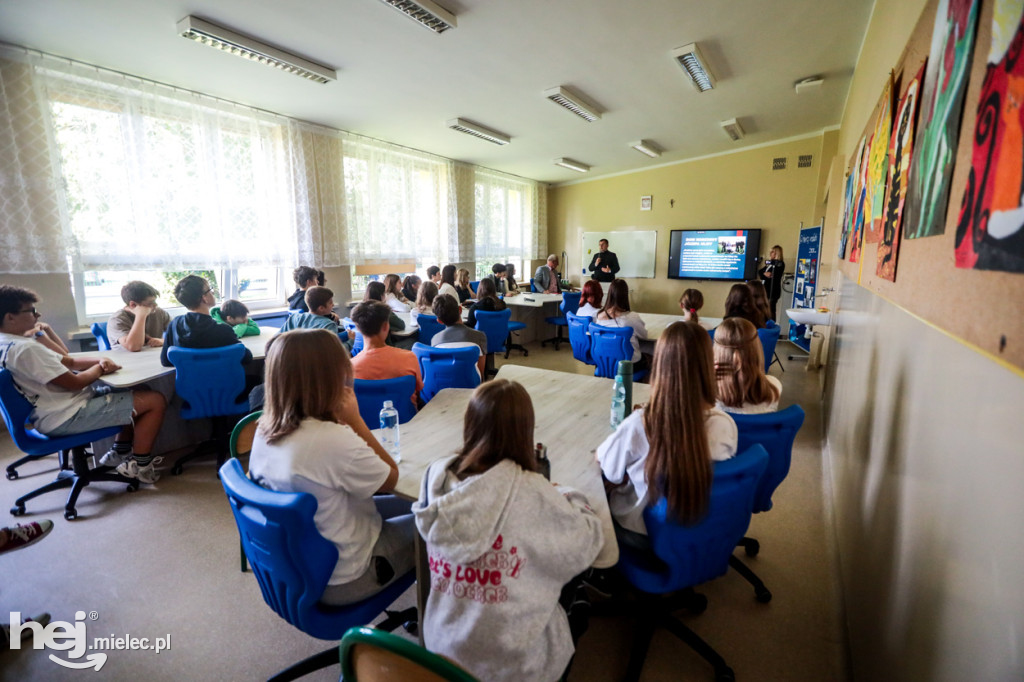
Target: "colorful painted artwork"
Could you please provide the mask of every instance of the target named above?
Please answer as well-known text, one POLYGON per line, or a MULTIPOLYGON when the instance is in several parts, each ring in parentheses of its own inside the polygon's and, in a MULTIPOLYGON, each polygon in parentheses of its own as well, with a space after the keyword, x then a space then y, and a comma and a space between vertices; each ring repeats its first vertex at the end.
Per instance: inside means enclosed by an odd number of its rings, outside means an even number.
POLYGON ((1003 0, 996 2, 993 20, 992 43, 986 67, 986 74, 979 100, 971 168, 961 207, 956 236, 956 265, 961 268, 1024 272, 1024 135, 1024 16, 1024 1, 1003 0))
POLYGON ((939 235, 944 232, 950 185, 955 160, 964 97, 971 65, 977 25, 980 0, 939 0, 929 57, 922 89, 920 120, 914 146, 910 184, 905 206, 904 237, 909 239, 939 235))
POLYGON ((881 98, 873 135, 873 140, 877 142, 872 144, 868 169, 869 181, 866 199, 864 242, 869 243, 878 243, 884 221, 885 195, 889 166, 889 146, 886 141, 890 139, 892 124, 893 79, 891 72, 881 98))
POLYGON ((856 220, 857 206, 860 196, 860 173, 866 142, 865 138, 861 138, 856 152, 852 158, 852 163, 847 178, 843 219, 838 254, 840 259, 846 258, 846 248, 856 220))
POLYGON ((855 204, 855 214, 850 239, 850 251, 849 262, 854 263, 859 262, 865 223, 869 209, 868 202, 868 195, 870 191, 870 184, 869 173, 871 150, 874 140, 870 139, 864 144, 858 176, 858 185, 855 191, 857 198, 855 204))
POLYGON ((894 283, 895 279, 903 211, 906 197, 911 164, 911 156, 920 88, 925 68, 923 63, 915 77, 908 85, 905 93, 897 106, 894 130, 891 136, 888 155, 889 163, 888 180, 885 198, 885 216, 878 246, 876 275, 894 283))

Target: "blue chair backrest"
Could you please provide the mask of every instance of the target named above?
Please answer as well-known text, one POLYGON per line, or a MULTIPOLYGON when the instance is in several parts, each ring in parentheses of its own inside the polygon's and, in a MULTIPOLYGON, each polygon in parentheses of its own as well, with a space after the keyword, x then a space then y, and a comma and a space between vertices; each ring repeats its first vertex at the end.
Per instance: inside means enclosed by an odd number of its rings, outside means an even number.
POLYGON ((245 371, 241 362, 247 348, 239 342, 224 347, 198 349, 173 346, 168 349, 167 357, 175 368, 175 391, 185 402, 181 410, 181 416, 186 419, 192 419, 248 413, 249 409, 247 397, 241 394, 245 391, 245 371))
POLYGON ((477 292, 480 280, 476 280, 474 281, 470 281, 470 287, 472 291, 474 294, 477 292))
POLYGON ((429 346, 435 334, 436 334, 444 329, 444 325, 439 323, 435 315, 422 313, 417 316, 417 323, 419 327, 418 338, 419 342, 429 346))
POLYGON ((91 331, 96 340, 98 349, 101 350, 111 350, 111 345, 107 333, 107 322, 96 322, 91 325, 91 331))
POLYGON ((511 309, 507 308, 500 311, 475 311, 476 329, 484 333, 487 337, 487 347, 488 353, 501 353, 505 351, 504 345, 509 333, 508 325, 511 315, 511 309))
POLYGON ((756 487, 768 463, 768 455, 761 446, 755 445, 730 460, 713 463, 714 475, 708 509, 704 518, 693 526, 684 526, 670 518, 665 497, 644 510, 644 520, 654 553, 663 564, 652 569, 651 563, 638 565, 633 554, 627 549, 620 560, 620 565, 633 585, 647 592, 661 594, 706 582, 725 573, 737 542, 745 535, 750 523, 756 487))
POLYGON ((342 324, 348 333, 350 338, 354 339, 351 351, 352 358, 360 353, 364 347, 364 340, 362 335, 358 330, 356 324, 348 317, 342 318, 342 324))
POLYGON ((419 362, 424 385, 420 395, 425 403, 444 388, 476 388, 481 380, 476 367, 480 352, 478 347, 452 348, 435 348, 417 342, 412 349, 419 362))
POLYGON ((321 536, 314 523, 317 501, 310 493, 285 493, 268 490, 253 482, 245 474, 238 459, 231 458, 220 468, 220 479, 229 500, 245 552, 267 604, 280 616, 294 626, 314 637, 331 640, 336 634, 337 626, 329 614, 318 607, 318 602, 337 563, 338 553, 336 546, 321 536))
POLYGON ((410 400, 417 386, 414 375, 406 375, 389 379, 377 380, 354 380, 354 388, 361 416, 366 424, 371 429, 379 428, 380 422, 380 414, 384 401, 391 400, 399 415, 399 423, 404 423, 410 420, 416 413, 416 408, 410 400))
POLYGON ((592 360, 596 367, 593 375, 608 378, 614 378, 617 372, 618 362, 622 360, 631 360, 633 356, 633 348, 630 340, 634 330, 630 327, 602 327, 599 322, 593 322, 589 327, 591 343, 590 350, 592 360))
POLYGON ((535 283, 535 278, 530 278, 530 291, 534 293, 539 293, 539 291, 535 283))
POLYGON ((588 333, 592 318, 588 316, 577 316, 573 311, 567 311, 566 316, 568 327, 568 334, 574 358, 586 364, 594 364, 591 354, 590 347, 591 342, 588 333))
POLYGON ((775 349, 780 337, 781 329, 777 324, 772 327, 767 327, 757 330, 760 342, 761 342, 764 356, 765 368, 765 372, 767 373, 774 357, 775 349))
POLYGON ((563 300, 559 307, 560 310, 564 316, 567 312, 571 312, 575 313, 578 309, 582 294, 582 292, 567 292, 563 294, 563 300))
POLYGON ((754 508, 755 513, 766 511, 772 508, 772 495, 777 487, 786 477, 790 468, 792 451, 795 438, 804 421, 805 413, 799 405, 792 405, 787 408, 773 413, 757 414, 731 414, 738 428, 738 450, 742 451, 756 444, 763 446, 770 456, 768 467, 758 487, 754 508))

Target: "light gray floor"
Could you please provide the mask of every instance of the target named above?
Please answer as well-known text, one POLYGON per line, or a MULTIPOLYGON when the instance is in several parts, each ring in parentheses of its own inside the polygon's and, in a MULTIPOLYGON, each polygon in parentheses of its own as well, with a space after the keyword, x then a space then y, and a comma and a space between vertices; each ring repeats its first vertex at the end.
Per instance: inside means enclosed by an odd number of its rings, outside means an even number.
MULTIPOLYGON (((79 521, 67 522, 61 516, 66 495, 57 492, 29 502, 27 520, 50 517, 56 525, 51 535, 32 547, 0 556, 0 620, 6 623, 9 611, 51 612, 55 620, 74 621, 76 611, 95 612, 97 619, 85 621, 89 638, 102 636, 171 637, 169 652, 111 651, 101 672, 67 670, 48 660, 46 650, 0 651, 0 680, 263 680, 294 662, 331 645, 307 637, 281 620, 265 605, 252 575, 239 573, 237 532, 212 463, 197 463, 178 478, 166 474, 157 485, 128 496, 120 485, 102 484, 87 489, 79 500, 79 521)), ((749 534, 761 540, 762 554, 749 562, 775 594, 771 604, 757 604, 748 583, 732 572, 699 589, 710 599, 706 613, 682 618, 723 655, 741 680, 843 680, 847 677, 830 526, 823 497, 819 379, 797 362, 786 362, 787 371, 771 370, 784 381, 783 407, 796 402, 806 409, 807 419, 794 448, 792 472, 775 494, 773 511, 755 516, 749 534)), ((595 618, 581 642, 570 679, 574 682, 620 679, 627 661, 632 623, 627 619, 595 618)), ((650 650, 642 680, 713 680, 711 667, 670 634, 659 631, 650 650)), ((5 512, 16 497, 50 480, 55 473, 55 457, 24 466, 19 481, 0 480, 0 525, 15 520, 5 512)), ((591 372, 573 359, 567 343, 559 352, 530 343, 530 357, 508 361, 562 371, 591 372)), ((0 438, 0 466, 5 467, 18 453, 5 431, 0 438)), ((305 678, 312 680, 337 680, 338 668, 305 678)), ((396 606, 413 604, 410 590, 396 606)))

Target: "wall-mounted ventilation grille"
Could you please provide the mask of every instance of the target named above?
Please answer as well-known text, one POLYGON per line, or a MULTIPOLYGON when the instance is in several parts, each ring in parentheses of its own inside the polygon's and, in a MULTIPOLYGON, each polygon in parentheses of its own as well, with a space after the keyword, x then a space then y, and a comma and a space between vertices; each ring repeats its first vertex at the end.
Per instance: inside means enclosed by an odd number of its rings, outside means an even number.
POLYGON ((812 155, 800 155, 798 158, 798 168, 810 168, 812 165, 812 155))
POLYGON ((772 170, 775 171, 781 170, 785 170, 787 166, 787 157, 777 157, 773 158, 772 165, 772 170))

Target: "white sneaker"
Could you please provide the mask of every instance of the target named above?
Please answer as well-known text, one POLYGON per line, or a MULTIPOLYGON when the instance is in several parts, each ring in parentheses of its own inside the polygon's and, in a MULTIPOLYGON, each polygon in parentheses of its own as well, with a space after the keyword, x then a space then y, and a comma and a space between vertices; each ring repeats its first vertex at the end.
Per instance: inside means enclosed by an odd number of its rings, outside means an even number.
POLYGON ((100 466, 106 466, 118 468, 123 464, 131 459, 134 454, 130 451, 126 454, 120 454, 113 447, 100 457, 99 462, 100 466))
POLYGON ((163 457, 154 457, 149 464, 140 467, 133 459, 132 461, 136 466, 137 477, 141 483, 153 484, 160 479, 160 473, 156 470, 156 466, 163 462, 163 457))
POLYGON ((128 478, 138 478, 140 469, 137 463, 134 459, 130 459, 123 462, 116 467, 116 472, 119 474, 128 478))

